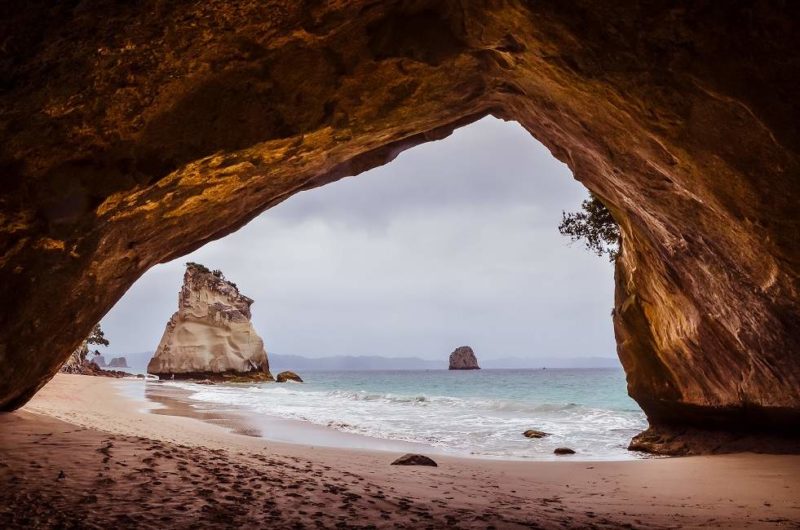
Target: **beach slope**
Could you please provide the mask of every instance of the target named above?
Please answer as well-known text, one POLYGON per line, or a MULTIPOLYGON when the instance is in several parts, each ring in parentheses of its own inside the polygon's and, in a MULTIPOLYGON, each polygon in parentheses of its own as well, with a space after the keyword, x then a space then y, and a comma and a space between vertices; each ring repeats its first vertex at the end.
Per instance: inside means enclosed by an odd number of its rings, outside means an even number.
POLYGON ((262 438, 235 433, 236 429, 183 415, 153 414, 146 403, 130 398, 125 390, 145 382, 59 374, 21 411, 0 415, 0 528, 140 527, 399 528, 494 528, 635 527, 662 528, 691 527, 751 528, 800 526, 800 457, 751 454, 612 462, 561 461, 551 462, 520 462, 456 458, 436 456, 439 468, 390 466, 397 453, 325 448, 269 442, 262 438))

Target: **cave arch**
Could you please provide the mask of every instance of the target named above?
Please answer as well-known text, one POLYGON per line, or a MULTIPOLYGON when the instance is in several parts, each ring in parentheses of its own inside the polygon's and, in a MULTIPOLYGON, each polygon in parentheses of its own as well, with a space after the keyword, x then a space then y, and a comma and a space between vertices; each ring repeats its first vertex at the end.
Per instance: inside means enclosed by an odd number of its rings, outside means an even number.
MULTIPOLYGON (((112 352, 151 352, 158 343, 173 309, 187 260, 221 271, 254 301, 251 321, 264 340, 271 361, 274 355, 370 356, 377 352, 388 357, 419 356, 445 359, 455 341, 472 345, 484 363, 498 357, 534 358, 518 367, 539 368, 563 357, 606 357, 616 353, 609 310, 613 307, 613 264, 605 257, 598 257, 559 233, 557 226, 563 210, 576 208, 588 197, 584 187, 516 122, 505 122, 489 117, 457 130, 447 139, 412 148, 387 165, 369 171, 357 179, 345 179, 292 197, 258 216, 244 227, 189 254, 148 270, 103 318, 101 325, 112 344, 112 352)), ((284 368, 300 370, 283 361, 284 368)))
POLYGON ((224 235, 294 193, 384 164, 408 147, 443 136, 487 114, 518 121, 572 170, 576 178, 606 202, 621 225, 626 247, 616 269, 615 332, 630 391, 654 425, 691 425, 788 431, 800 424, 800 223, 796 207, 800 198, 796 91, 800 53, 793 44, 800 7, 756 2, 730 6, 708 1, 661 4, 529 2, 397 1, 378 3, 357 0, 332 7, 317 2, 152 2, 134 7, 82 1, 79 5, 14 4, 0 22, 5 40, 0 91, 2 194, 0 257, 0 410, 12 410, 24 404, 52 375, 85 333, 145 270, 224 235))

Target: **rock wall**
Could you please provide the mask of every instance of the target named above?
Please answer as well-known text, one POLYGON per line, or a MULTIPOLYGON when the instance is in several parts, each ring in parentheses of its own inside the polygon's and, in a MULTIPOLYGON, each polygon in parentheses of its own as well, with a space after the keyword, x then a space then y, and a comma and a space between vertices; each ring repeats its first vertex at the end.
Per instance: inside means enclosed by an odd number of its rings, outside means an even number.
POLYGON ((218 270, 213 272, 198 264, 188 263, 178 301, 178 310, 168 322, 158 347, 148 365, 147 372, 162 378, 215 378, 227 375, 241 375, 245 374, 266 380, 272 380, 263 341, 252 326, 250 308, 254 300, 240 294, 236 285, 226 280, 218 270))
POLYGON ((486 114, 519 121, 609 207, 622 228, 625 252, 617 264, 614 325, 630 391, 655 425, 696 424, 733 429, 793 430, 800 424, 800 179, 797 86, 800 79, 799 3, 690 1, 656 2, 432 0, 315 2, 230 0, 119 3, 88 0, 80 3, 20 2, 4 5, 0 28, 4 39, 0 59, 0 300, 0 409, 16 409, 46 382, 94 324, 144 271, 233 231, 264 210, 299 192, 387 163, 407 147, 437 139, 486 114))
POLYGON ((480 369, 475 354, 471 347, 467 346, 462 346, 455 349, 449 356, 449 370, 475 370, 480 369))
POLYGON ((88 343, 84 340, 68 357, 64 363, 60 368, 59 372, 66 373, 79 374, 84 372, 86 369, 86 365, 91 364, 86 360, 86 356, 88 353, 88 343))

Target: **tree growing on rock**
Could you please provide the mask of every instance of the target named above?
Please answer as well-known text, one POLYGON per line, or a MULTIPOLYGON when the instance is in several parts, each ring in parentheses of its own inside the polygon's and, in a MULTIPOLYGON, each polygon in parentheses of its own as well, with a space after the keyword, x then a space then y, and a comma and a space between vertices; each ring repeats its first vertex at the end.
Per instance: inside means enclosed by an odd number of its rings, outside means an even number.
POLYGON ((621 238, 619 228, 611 213, 605 206, 598 197, 590 193, 590 198, 582 202, 581 207, 582 211, 568 213, 562 211, 562 220, 558 228, 561 234, 570 237, 573 242, 583 240, 586 248, 599 256, 607 255, 610 261, 614 261, 619 256, 621 245, 621 238))
MULTIPOLYGON (((96 345, 109 346, 110 342, 106 339, 99 323, 93 327, 93 328, 89 335, 82 344, 79 349, 80 360, 84 362, 89 351, 89 345, 96 345)), ((96 352, 97 355, 100 352, 96 352)))
MULTIPOLYGON (((73 352, 61 368, 61 372, 72 373, 85 373, 85 367, 88 366, 86 359, 89 353, 89 345, 99 345, 108 346, 110 343, 98 323, 93 327, 91 332, 73 352)), ((96 356, 100 353, 95 351, 96 356)))
POLYGON ((97 345, 109 346, 110 343, 108 339, 106 339, 104 333, 101 328, 100 324, 98 322, 93 328, 91 332, 87 338, 87 343, 97 345))

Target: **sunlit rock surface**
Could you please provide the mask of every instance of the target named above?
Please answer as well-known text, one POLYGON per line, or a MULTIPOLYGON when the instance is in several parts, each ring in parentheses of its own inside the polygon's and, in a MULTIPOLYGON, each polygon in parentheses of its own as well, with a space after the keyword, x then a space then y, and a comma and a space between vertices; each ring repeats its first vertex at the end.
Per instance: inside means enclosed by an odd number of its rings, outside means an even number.
POLYGON ((226 376, 233 377, 251 376, 260 380, 271 380, 264 343, 251 324, 250 306, 254 301, 239 293, 235 285, 225 279, 220 271, 211 271, 201 265, 189 263, 184 274, 184 281, 179 296, 178 310, 169 321, 156 351, 147 368, 148 373, 167 379, 179 378, 213 379, 226 376))
POLYGON ((662 3, 578 1, 369 1, 318 2, 226 0, 122 3, 121 2, 9 2, 0 18, 0 173, 0 300, 0 410, 20 407, 51 376, 92 327, 143 272, 235 230, 262 211, 297 193, 386 163, 410 146, 437 139, 486 114, 519 121, 609 207, 621 226, 625 249, 617 265, 614 325, 630 391, 653 423, 790 432, 800 424, 800 178, 797 88, 799 80, 798 3, 688 1, 662 3))

